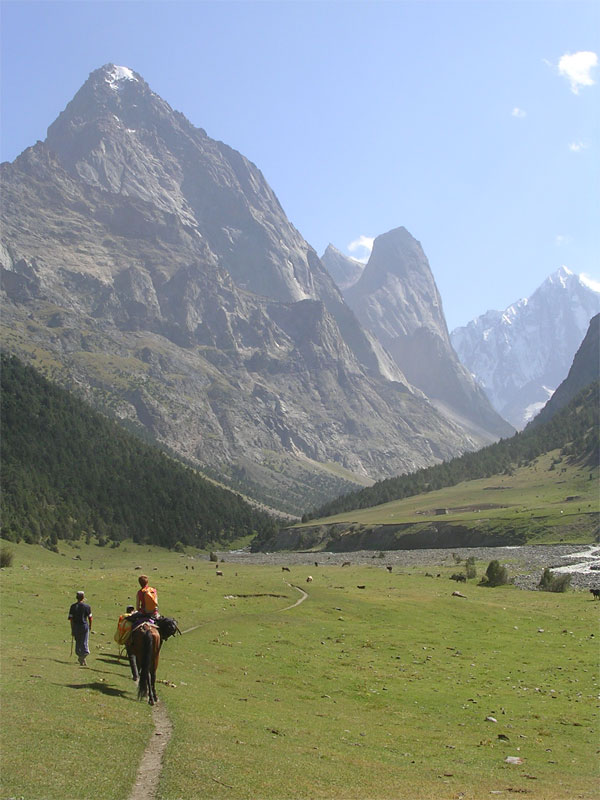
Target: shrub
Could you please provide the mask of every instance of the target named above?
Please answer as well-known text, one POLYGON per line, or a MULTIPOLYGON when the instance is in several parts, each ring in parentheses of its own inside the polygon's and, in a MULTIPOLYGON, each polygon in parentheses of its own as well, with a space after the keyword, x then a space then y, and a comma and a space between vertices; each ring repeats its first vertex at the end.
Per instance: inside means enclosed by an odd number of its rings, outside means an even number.
POLYGON ((209 560, 212 562, 218 562, 218 558, 216 554, 212 551, 211 551, 209 555, 209 560))
POLYGON ((492 560, 489 564, 486 570, 486 574, 482 579, 480 583, 488 586, 493 587, 507 584, 509 581, 507 568, 503 567, 498 560, 492 560))
POLYGON ((6 547, 2 547, 0 550, 0 567, 8 567, 12 566, 13 560, 13 553, 10 549, 6 547))
POLYGON ((476 578, 477 574, 475 563, 475 557, 469 557, 466 562, 465 569, 467 579, 471 579, 476 578))
POLYGON ((554 575, 550 568, 546 567, 542 574, 538 587, 542 591, 547 591, 560 593, 564 592, 569 588, 571 581, 571 575, 567 573, 567 574, 554 575))

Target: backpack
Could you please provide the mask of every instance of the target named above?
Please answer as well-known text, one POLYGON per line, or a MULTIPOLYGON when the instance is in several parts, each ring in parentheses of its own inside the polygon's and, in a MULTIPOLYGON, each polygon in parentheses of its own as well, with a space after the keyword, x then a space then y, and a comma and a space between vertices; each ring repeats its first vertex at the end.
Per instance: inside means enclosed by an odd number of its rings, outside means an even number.
POLYGON ((146 613, 154 612, 158 607, 156 590, 152 587, 148 586, 144 586, 141 590, 144 596, 144 602, 143 606, 146 613))
POLYGON ((162 616, 156 622, 156 624, 159 629, 161 641, 164 641, 177 633, 181 634, 175 619, 162 616))
POLYGON ((130 615, 121 615, 118 621, 117 630, 114 635, 114 640, 120 645, 125 645, 130 640, 132 624, 129 618, 130 615))

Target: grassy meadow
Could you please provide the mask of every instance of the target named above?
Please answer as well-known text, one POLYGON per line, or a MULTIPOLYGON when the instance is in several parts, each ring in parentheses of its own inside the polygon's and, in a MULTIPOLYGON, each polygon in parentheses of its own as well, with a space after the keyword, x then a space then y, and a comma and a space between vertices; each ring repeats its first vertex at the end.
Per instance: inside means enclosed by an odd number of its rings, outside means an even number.
POLYGON ((112 638, 118 616, 135 595, 140 566, 158 589, 161 611, 177 618, 184 635, 168 641, 162 650, 157 688, 174 726, 159 786, 158 800, 209 798, 232 800, 436 800, 524 794, 533 800, 596 798, 598 783, 598 604, 587 591, 558 594, 519 591, 515 587, 481 588, 472 580, 458 587, 467 598, 451 597, 457 585, 447 579, 455 567, 439 567, 440 579, 425 577, 423 569, 386 572, 384 558, 362 567, 292 567, 289 574, 279 567, 220 564, 221 578, 205 554, 181 554, 126 543, 116 549, 60 543, 60 555, 33 545, 7 544, 14 555, 13 566, 1 570, 1 797, 28 800, 126 800, 132 788, 139 761, 153 731, 151 707, 138 702, 128 668, 112 638), (95 615, 88 669, 79 667, 70 652, 69 605, 82 587, 95 615), (286 581, 308 591, 309 598, 293 608, 301 593, 286 581), (506 763, 507 756, 523 759, 519 764, 506 763))
POLYGON ((511 473, 462 482, 454 486, 362 509, 356 509, 308 522, 309 526, 348 523, 358 529, 362 526, 413 524, 415 532, 435 521, 498 534, 511 530, 522 533, 526 543, 593 543, 598 527, 599 496, 598 491, 599 469, 568 460, 557 450, 542 455, 529 465, 517 468, 511 473), (436 515, 436 509, 444 509, 448 512, 441 516, 436 515))

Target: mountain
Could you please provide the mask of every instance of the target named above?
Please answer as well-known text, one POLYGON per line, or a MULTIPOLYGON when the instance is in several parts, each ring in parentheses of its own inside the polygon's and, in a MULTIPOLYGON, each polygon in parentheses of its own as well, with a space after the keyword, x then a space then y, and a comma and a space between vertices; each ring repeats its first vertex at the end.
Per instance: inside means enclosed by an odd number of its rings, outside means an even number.
POLYGON ((344 291, 354 284, 359 278, 364 270, 365 266, 362 262, 347 256, 342 253, 330 243, 321 257, 321 260, 327 270, 340 290, 344 291))
POLYGON ((576 275, 563 266, 546 280, 530 297, 518 301, 503 311, 490 311, 451 333, 451 341, 462 362, 471 372, 486 392, 496 410, 518 429, 522 429, 545 404, 561 381, 566 377, 576 352, 587 330, 591 318, 600 311, 600 292, 581 276, 576 275))
POLYGON ((567 376, 538 415, 531 421, 530 426, 537 426, 548 421, 567 405, 583 389, 595 381, 600 380, 600 314, 596 314, 592 319, 585 337, 576 354, 567 376))
POLYGON ((368 263, 359 279, 344 292, 345 299, 365 328, 371 332, 391 355, 410 383, 423 391, 441 411, 489 443, 501 437, 511 435, 514 431, 492 408, 484 393, 460 362, 451 345, 439 293, 427 259, 419 242, 405 228, 401 227, 376 237, 368 263))
POLYGON ((441 414, 420 390, 412 386, 372 334, 363 329, 313 249, 289 221, 260 171, 238 152, 208 136, 153 92, 140 75, 125 67, 107 65, 94 72, 48 130, 47 139, 27 149, 12 163, 2 163, 2 346, 139 433, 164 446, 190 464, 273 507, 294 512, 380 477, 407 472, 480 446, 482 438, 441 414))

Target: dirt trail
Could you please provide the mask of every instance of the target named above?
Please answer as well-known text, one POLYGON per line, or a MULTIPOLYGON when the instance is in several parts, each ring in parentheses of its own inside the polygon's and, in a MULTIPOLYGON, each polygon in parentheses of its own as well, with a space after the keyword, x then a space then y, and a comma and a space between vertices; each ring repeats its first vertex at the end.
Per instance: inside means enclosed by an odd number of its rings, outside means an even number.
POLYGON ((289 610, 296 607, 302 603, 302 602, 308 598, 308 594, 303 590, 299 587, 286 582, 290 588, 295 588, 300 592, 302 596, 293 604, 289 606, 279 610, 280 611, 284 611, 289 610))
MULTIPOLYGON (((173 727, 163 703, 160 702, 152 708, 154 727, 154 731, 149 743, 143 755, 138 771, 132 792, 127 800, 154 800, 156 796, 162 767, 163 756, 173 732, 173 727)), ((298 590, 302 596, 293 604, 278 611, 284 611, 294 608, 308 598, 308 594, 300 588, 288 583, 290 587, 298 590)), ((196 625, 182 632, 184 635, 202 626, 196 625)))
POLYGON ((160 702, 152 708, 153 716, 154 730, 148 746, 145 751, 140 764, 132 792, 128 800, 155 800, 161 771, 164 752, 172 735, 173 727, 163 703, 160 702))

